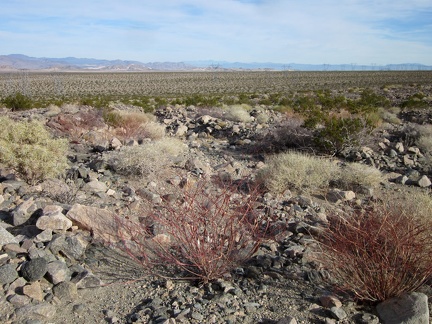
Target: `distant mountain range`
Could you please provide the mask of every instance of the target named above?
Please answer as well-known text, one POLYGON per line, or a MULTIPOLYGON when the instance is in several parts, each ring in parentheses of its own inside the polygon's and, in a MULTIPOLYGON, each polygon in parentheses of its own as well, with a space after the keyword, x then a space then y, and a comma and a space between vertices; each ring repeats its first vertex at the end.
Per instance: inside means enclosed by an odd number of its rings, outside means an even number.
POLYGON ((415 63, 411 63, 380 65, 373 64, 367 65, 361 65, 353 63, 349 64, 319 64, 273 63, 269 62, 265 63, 251 63, 237 62, 215 61, 210 60, 202 61, 170 62, 153 62, 145 63, 137 61, 119 60, 108 60, 89 58, 77 58, 73 57, 59 58, 41 58, 31 57, 20 54, 12 54, 8 55, 0 55, 0 72, 24 70, 41 71, 132 71, 213 71, 236 70, 267 70, 282 71, 286 70, 311 71, 344 71, 381 70, 432 70, 432 66, 415 63))

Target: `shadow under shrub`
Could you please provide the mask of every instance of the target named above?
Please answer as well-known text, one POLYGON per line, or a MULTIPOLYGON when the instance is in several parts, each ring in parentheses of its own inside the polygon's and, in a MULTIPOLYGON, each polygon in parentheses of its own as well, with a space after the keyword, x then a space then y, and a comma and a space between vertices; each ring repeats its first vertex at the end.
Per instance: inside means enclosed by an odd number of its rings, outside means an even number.
POLYGON ((432 277, 432 237, 430 230, 432 223, 430 218, 417 217, 410 209, 400 204, 388 201, 378 205, 373 205, 353 213, 345 218, 337 215, 330 216, 328 225, 318 239, 320 248, 317 254, 317 259, 325 269, 329 271, 336 287, 341 290, 353 294, 357 299, 367 302, 378 302, 410 292, 414 291, 432 277))
POLYGON ((249 260, 259 247, 266 229, 261 227, 261 223, 254 205, 258 196, 256 192, 242 193, 236 186, 230 186, 219 188, 207 181, 203 180, 185 188, 173 202, 165 201, 156 211, 152 211, 135 221, 128 219, 118 219, 120 232, 125 233, 121 239, 121 249, 127 253, 136 261, 157 275, 166 273, 192 280, 198 280, 205 283, 221 278, 243 263, 249 260))

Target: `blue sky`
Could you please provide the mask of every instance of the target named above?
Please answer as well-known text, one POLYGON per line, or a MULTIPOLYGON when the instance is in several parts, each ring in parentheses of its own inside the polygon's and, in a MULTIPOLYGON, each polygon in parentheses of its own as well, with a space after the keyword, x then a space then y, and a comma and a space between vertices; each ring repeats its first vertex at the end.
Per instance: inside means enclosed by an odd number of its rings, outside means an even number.
POLYGON ((363 64, 420 63, 432 65, 432 0, 426 0, 175 0, 6 0, 1 2, 0 17, 0 55, 17 53, 38 57, 64 57, 69 56, 90 58, 136 60, 146 62, 205 60, 227 61, 325 64, 350 63, 363 64))

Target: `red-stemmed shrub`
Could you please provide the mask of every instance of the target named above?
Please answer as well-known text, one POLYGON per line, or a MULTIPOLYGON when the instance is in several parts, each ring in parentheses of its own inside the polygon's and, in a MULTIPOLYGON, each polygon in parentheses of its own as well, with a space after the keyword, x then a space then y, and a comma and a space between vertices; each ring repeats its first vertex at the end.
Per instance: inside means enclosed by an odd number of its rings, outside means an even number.
POLYGON ((121 248, 133 258, 155 274, 160 274, 167 270, 188 279, 195 279, 205 283, 222 277, 251 258, 262 242, 266 228, 261 221, 255 206, 258 196, 256 191, 244 192, 234 185, 226 186, 222 188, 208 181, 202 180, 182 189, 177 198, 165 201, 157 208, 140 217, 138 221, 119 219, 119 226, 124 234, 121 241, 121 248))
POLYGON ((317 255, 322 266, 329 271, 334 282, 339 289, 353 294, 358 300, 368 302, 379 302, 417 289, 432 277, 432 235, 430 231, 432 223, 431 218, 419 217, 411 213, 411 209, 397 202, 382 202, 355 212, 349 216, 343 217, 335 215, 329 218, 329 223, 318 240, 320 249, 317 255))

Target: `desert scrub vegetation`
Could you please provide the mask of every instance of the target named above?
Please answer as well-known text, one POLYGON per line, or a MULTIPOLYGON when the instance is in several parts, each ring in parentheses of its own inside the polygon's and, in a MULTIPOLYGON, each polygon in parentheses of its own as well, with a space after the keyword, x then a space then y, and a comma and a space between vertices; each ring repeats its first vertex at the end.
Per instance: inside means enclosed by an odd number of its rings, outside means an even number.
POLYGON ((55 177, 61 175, 67 167, 67 153, 68 145, 66 140, 52 138, 50 134, 41 122, 37 121, 14 121, 6 117, 0 117, 0 124, 3 126, 0 131, 0 162, 16 171, 24 180, 30 184, 35 184, 50 177, 55 177))
POLYGON ((359 300, 374 303, 414 291, 432 277, 432 266, 430 262, 432 255, 432 238, 430 231, 432 221, 430 217, 424 218, 412 213, 411 209, 403 203, 396 201, 382 201, 345 215, 330 214, 328 223, 318 240, 317 259, 324 269, 328 270, 335 286, 339 289, 352 295, 359 300))
POLYGON ((224 106, 225 112, 224 117, 229 120, 237 122, 242 122, 244 123, 251 122, 253 119, 249 112, 252 108, 248 105, 246 104, 243 104, 239 105, 233 105, 225 107, 224 106))
POLYGON ((120 150, 116 151, 107 152, 104 157, 111 169, 120 174, 128 176, 145 176, 156 170, 178 164, 182 162, 187 151, 187 146, 179 139, 169 137, 165 137, 154 141, 146 141, 142 144, 137 146, 123 146, 120 150))
POLYGON ((104 121, 110 126, 114 128, 113 132, 117 136, 125 140, 132 139, 137 139, 141 140, 146 138, 157 139, 164 137, 165 133, 165 127, 162 125, 156 122, 156 117, 149 113, 125 111, 111 110, 104 113, 104 121))
POLYGON ((280 193, 288 189, 294 189, 302 191, 323 190, 327 189, 338 169, 337 165, 330 160, 301 153, 297 152, 288 152, 270 156, 266 163, 266 167, 261 170, 257 176, 257 181, 263 185, 272 192, 280 193))
POLYGON ((270 156, 266 162, 266 166, 257 174, 257 181, 271 192, 280 193, 286 190, 291 189, 308 192, 317 192, 324 191, 330 187, 336 187, 340 189, 358 191, 367 188, 377 188, 383 179, 381 172, 376 168, 362 164, 356 163, 351 163, 341 164, 325 158, 298 152, 292 151, 270 156))
POLYGON ((17 93, 8 96, 3 99, 2 102, 5 106, 13 111, 26 110, 30 110, 33 106, 33 102, 29 96, 24 95, 20 92, 15 92, 17 93))
POLYGON ((336 173, 334 177, 333 185, 334 185, 340 189, 347 190, 351 190, 355 192, 362 191, 362 189, 369 188, 375 189, 379 187, 384 178, 380 170, 372 166, 367 165, 358 163, 347 163, 340 166, 336 173))
POLYGON ((240 190, 238 186, 231 184, 222 187, 207 180, 200 180, 179 192, 175 201, 163 203, 156 211, 145 212, 138 222, 126 219, 118 219, 120 233, 124 233, 121 239, 120 248, 128 253, 133 259, 142 264, 144 268, 158 275, 165 275, 177 276, 206 283, 222 278, 228 274, 237 267, 248 261, 257 250, 266 235, 267 227, 260 220, 259 213, 254 207, 259 196, 257 191, 252 190, 246 193, 240 190))

